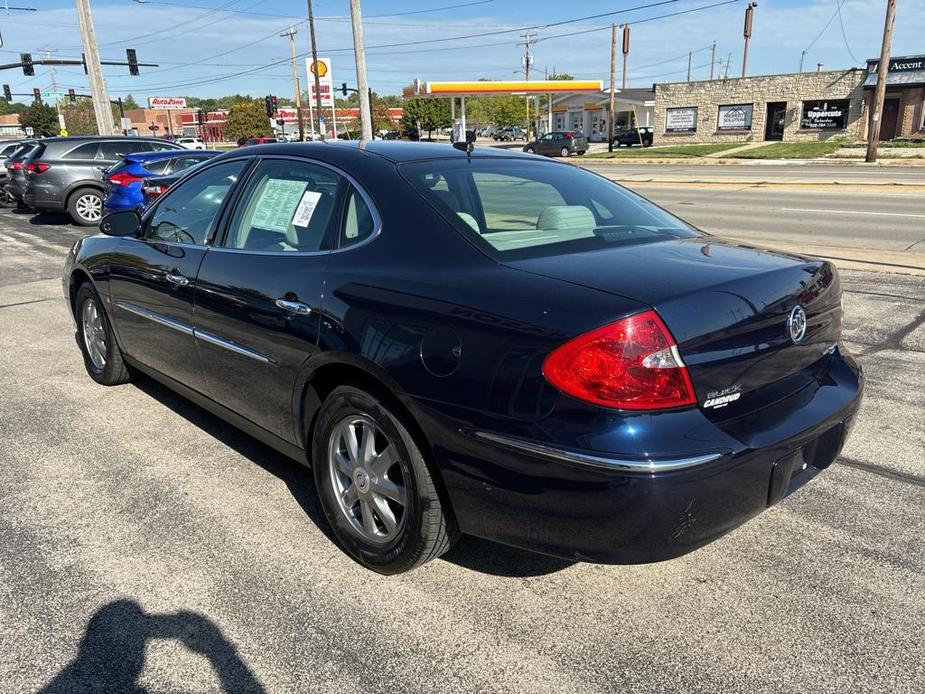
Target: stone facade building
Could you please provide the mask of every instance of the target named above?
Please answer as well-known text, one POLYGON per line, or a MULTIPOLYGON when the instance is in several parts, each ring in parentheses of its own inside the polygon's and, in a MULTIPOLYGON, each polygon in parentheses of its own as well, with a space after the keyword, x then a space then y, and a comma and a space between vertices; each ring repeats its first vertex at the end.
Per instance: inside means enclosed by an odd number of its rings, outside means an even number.
POLYGON ((866 137, 864 86, 868 71, 858 68, 845 70, 798 73, 663 84, 655 84, 655 136, 659 144, 690 143, 824 140, 834 136, 845 136, 854 139, 866 137))

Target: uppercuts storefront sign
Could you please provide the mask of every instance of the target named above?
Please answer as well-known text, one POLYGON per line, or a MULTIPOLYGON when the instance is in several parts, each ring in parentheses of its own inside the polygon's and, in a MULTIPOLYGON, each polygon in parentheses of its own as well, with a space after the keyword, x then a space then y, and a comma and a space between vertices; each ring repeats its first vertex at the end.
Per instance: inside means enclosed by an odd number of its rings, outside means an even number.
POLYGON ((719 106, 718 111, 717 130, 750 130, 752 124, 753 104, 738 104, 736 105, 723 105, 719 106))
POLYGON ((681 108, 670 108, 666 109, 666 133, 694 133, 697 129, 697 107, 683 107, 681 108))
POLYGON ((163 97, 149 97, 149 108, 154 109, 186 109, 186 98, 163 97))
POLYGON ((800 127, 804 129, 846 129, 848 121, 849 99, 823 101, 821 100, 803 102, 803 110, 800 127))

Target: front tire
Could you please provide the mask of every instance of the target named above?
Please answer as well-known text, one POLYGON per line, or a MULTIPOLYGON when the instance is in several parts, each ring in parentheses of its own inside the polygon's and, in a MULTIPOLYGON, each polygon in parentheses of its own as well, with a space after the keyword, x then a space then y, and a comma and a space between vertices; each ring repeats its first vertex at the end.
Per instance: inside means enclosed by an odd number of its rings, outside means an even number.
POLYGON ((312 439, 312 459, 315 482, 324 512, 337 538, 346 552, 360 564, 381 574, 396 574, 410 570, 446 552, 459 535, 450 508, 441 499, 433 478, 421 451, 395 409, 382 396, 351 386, 340 386, 333 390, 322 405, 312 439))
POLYGON ((531 147, 527 147, 526 149, 525 147, 525 152, 531 154, 535 154, 535 149, 531 147))
POLYGON ((80 188, 69 196, 67 209, 72 220, 80 226, 93 226, 98 225, 102 217, 103 203, 103 196, 99 191, 93 188, 80 188))
POLYGON ((567 147, 563 147, 560 151, 560 155, 563 157, 567 157, 570 155, 570 151, 567 147))
POLYGON ((98 383, 109 386, 122 384, 131 380, 131 373, 125 363, 120 349, 116 343, 112 327, 99 296, 94 287, 88 281, 79 287, 75 301, 75 314, 78 338, 86 369, 91 378, 98 383))

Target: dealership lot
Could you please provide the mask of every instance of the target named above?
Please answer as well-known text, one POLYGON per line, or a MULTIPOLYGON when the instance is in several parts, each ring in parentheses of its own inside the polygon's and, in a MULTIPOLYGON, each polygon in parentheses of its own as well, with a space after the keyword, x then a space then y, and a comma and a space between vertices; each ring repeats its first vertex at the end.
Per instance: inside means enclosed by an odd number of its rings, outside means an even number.
MULTIPOLYGON (((571 564, 468 538, 442 559, 408 575, 386 578, 362 570, 333 545, 307 471, 149 380, 107 390, 86 377, 61 293, 60 272, 67 247, 84 233, 61 217, 0 211, 0 591, 0 691, 73 691, 85 682, 110 691, 141 685, 153 691, 327 691, 720 691, 922 691, 925 593, 925 280, 919 276, 845 270, 846 339, 865 367, 869 385, 860 419, 839 462, 779 505, 712 545, 679 560, 644 567, 571 564)), ((729 207, 699 212, 700 197, 680 192, 641 191, 709 230, 728 231, 731 218, 765 205, 778 213, 753 216, 745 231, 772 244, 778 230, 807 217, 755 192, 712 199, 729 207)), ((869 219, 844 216, 845 247, 873 233, 869 219)), ((895 201, 867 193, 871 210, 899 209, 895 201)), ((816 224, 832 243, 836 231, 821 217, 816 224)), ((900 243, 919 226, 904 217, 900 243)), ((804 210, 824 200, 789 205, 804 210)))

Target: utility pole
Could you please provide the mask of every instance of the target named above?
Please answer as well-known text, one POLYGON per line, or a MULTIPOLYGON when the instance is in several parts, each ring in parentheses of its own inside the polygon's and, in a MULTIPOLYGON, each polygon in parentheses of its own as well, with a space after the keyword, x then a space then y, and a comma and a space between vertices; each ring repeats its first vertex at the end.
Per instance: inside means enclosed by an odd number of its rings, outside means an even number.
MULTIPOLYGON (((54 96, 55 108, 60 121, 61 114, 59 101, 57 97, 56 77, 55 73, 54 66, 49 66, 49 72, 51 84, 51 90, 54 96)), ((44 48, 45 57, 50 60, 52 51, 44 48)))
POLYGON ((622 38, 622 52, 623 56, 622 77, 622 84, 621 89, 625 90, 627 85, 627 64, 630 47, 630 28, 628 24, 621 25, 623 29, 622 38))
POLYGON ((711 82, 714 78, 714 72, 716 48, 716 44, 715 39, 712 44, 711 53, 710 76, 711 82))
MULTIPOLYGON (((326 134, 325 130, 321 125, 323 119, 322 112, 322 106, 320 88, 320 77, 317 70, 313 70, 314 78, 315 100, 315 109, 318 120, 318 126, 320 135, 322 140, 326 140, 326 134)), ((308 21, 310 37, 312 60, 312 65, 317 67, 318 61, 318 57, 313 14, 312 0, 307 0, 308 14, 308 21)), ((312 79, 312 75, 307 75, 307 79, 312 79)), ((334 97, 332 92, 332 104, 334 103, 334 97)), ((335 130, 335 140, 337 134, 335 130)))
MULTIPOLYGON (((530 48, 536 39, 535 35, 528 32, 520 36, 525 39, 523 44, 525 49, 524 62, 525 79, 529 82, 530 76, 530 70, 532 59, 530 52, 530 48)), ((526 129, 527 137, 529 140, 531 131, 530 124, 530 98, 528 94, 525 96, 526 116, 526 129)))
POLYGON ((352 23, 354 47, 361 126, 361 140, 372 140, 373 136, 370 112, 370 99, 366 71, 362 23, 360 4, 359 0, 350 0, 351 18, 352 23))
POLYGON ((293 25, 290 25, 288 31, 280 34, 281 37, 288 37, 290 45, 291 62, 295 89, 295 103, 296 107, 299 137, 300 141, 304 140, 304 128, 302 120, 302 110, 301 103, 300 84, 296 51, 295 36, 297 32, 293 25))
POLYGON ((114 135, 114 125, 111 108, 101 68, 89 0, 76 0, 76 6, 84 53, 86 66, 94 108, 98 131, 100 135, 114 135))
POLYGON ((742 69, 741 77, 746 77, 749 42, 752 35, 754 9, 758 6, 758 2, 751 2, 746 8, 744 27, 743 36, 744 34, 744 47, 742 69))
POLYGON ((616 42, 616 24, 612 24, 611 43, 610 70, 610 88, 608 130, 608 151, 613 152, 615 108, 616 108, 615 99, 616 42))
POLYGON ((687 74, 687 80, 686 80, 689 84, 691 77, 691 69, 692 55, 692 51, 689 51, 688 59, 687 74))
POLYGON ((895 18, 896 0, 887 0, 887 5, 880 59, 877 68, 877 79, 873 103, 870 113, 870 118, 868 131, 868 142, 865 161, 871 163, 876 162, 878 154, 878 148, 881 130, 881 121, 889 68, 893 28, 895 18))
POLYGON ((728 79, 729 75, 729 71, 731 64, 731 53, 727 53, 727 57, 725 63, 724 75, 724 79, 728 79))

